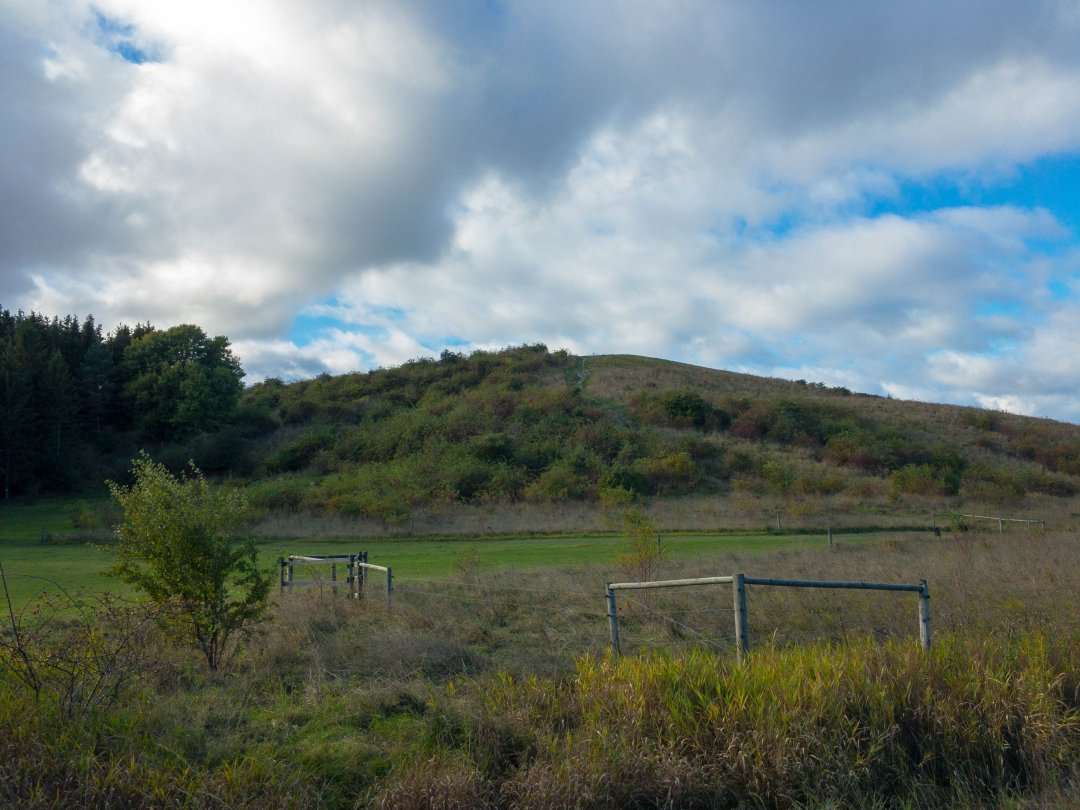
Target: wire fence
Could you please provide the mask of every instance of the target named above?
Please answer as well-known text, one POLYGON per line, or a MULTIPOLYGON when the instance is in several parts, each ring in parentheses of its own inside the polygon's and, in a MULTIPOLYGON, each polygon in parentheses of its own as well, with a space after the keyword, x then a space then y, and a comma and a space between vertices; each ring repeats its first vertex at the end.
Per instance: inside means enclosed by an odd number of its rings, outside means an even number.
MULTIPOLYGON (((606 630, 607 615, 603 608, 603 591, 553 587, 547 588, 477 582, 470 583, 444 579, 399 581, 395 589, 395 608, 419 612, 434 619, 452 623, 463 622, 494 626, 506 633, 521 638, 533 635, 557 641, 559 650, 603 655, 609 646, 606 630)), ((719 603, 714 607, 703 607, 677 595, 652 596, 624 600, 624 624, 627 629, 625 650, 703 647, 716 651, 733 651, 734 637, 730 628, 732 608, 719 603)))
MULTIPOLYGON (((640 583, 620 583, 619 606, 604 605, 605 587, 611 587, 589 574, 506 572, 462 571, 458 576, 394 580, 392 610, 388 587, 386 603, 396 633, 407 634, 412 628, 497 655, 511 648, 555 655, 563 663, 585 653, 603 655, 611 648, 626 654, 650 650, 700 648, 716 652, 736 654, 746 649, 746 622, 740 639, 738 613, 733 607, 730 587, 715 587, 712 581, 732 583, 732 576, 640 583), (703 584, 708 588, 663 587, 652 591, 655 586, 703 584), (619 635, 608 633, 613 611, 619 635)), ((777 644, 838 640, 850 633, 881 638, 911 635, 911 621, 896 622, 897 607, 880 599, 869 605, 833 590, 827 602, 808 593, 782 594, 792 588, 755 588, 753 598, 742 602, 744 615, 749 601, 756 636, 777 644)), ((779 585, 809 584, 803 580, 766 580, 749 577, 747 583, 779 585)), ((865 587, 870 583, 818 582, 817 587, 865 587)), ((296 564, 325 564, 329 560, 295 557, 296 564)), ((911 590, 915 585, 884 586, 911 590)), ((379 601, 368 599, 365 603, 374 608, 379 601)), ((335 583, 316 576, 326 586, 335 583)))

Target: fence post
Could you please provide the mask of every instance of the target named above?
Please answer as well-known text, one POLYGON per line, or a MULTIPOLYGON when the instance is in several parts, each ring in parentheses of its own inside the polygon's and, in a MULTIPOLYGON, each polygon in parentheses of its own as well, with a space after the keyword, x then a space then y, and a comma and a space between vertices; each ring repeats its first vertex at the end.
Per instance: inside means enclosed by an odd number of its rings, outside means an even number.
POLYGON ((745 576, 741 573, 736 573, 732 580, 735 624, 735 637, 738 657, 741 661, 749 650, 749 641, 745 586, 745 576))
POLYGON ((331 580, 333 584, 332 587, 332 593, 335 597, 338 593, 337 578, 337 563, 332 561, 331 566, 331 580))
POLYGON ((285 559, 282 555, 279 559, 279 571, 280 589, 280 593, 284 593, 286 588, 286 575, 285 568, 286 566, 285 559))
POLYGON ((393 585, 392 567, 387 567, 386 572, 386 603, 387 609, 391 609, 393 585))
POLYGON ((616 601, 615 591, 611 588, 607 586, 607 595, 610 635, 613 652, 617 655, 621 654, 616 601))
POLYGON ((287 561, 287 585, 291 585, 294 579, 294 565, 291 556, 287 561))
POLYGON ((919 618, 920 642, 923 649, 929 652, 931 645, 931 619, 930 610, 929 593, 927 581, 924 578, 921 582, 921 588, 919 592, 919 618))

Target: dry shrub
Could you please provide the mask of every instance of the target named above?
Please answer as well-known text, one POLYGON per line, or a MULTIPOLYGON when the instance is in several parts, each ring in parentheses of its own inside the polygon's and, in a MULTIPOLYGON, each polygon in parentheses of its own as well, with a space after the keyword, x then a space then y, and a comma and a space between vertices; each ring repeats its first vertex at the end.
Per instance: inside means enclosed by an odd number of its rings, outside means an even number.
POLYGON ((68 591, 54 584, 55 592, 44 591, 19 611, 12 611, 3 569, 0 565, 0 580, 9 612, 0 641, 0 677, 9 684, 30 694, 37 703, 48 700, 68 719, 106 712, 127 692, 159 670, 161 662, 152 654, 160 645, 160 625, 179 613, 179 606, 173 603, 155 604, 125 603, 110 596, 68 591))

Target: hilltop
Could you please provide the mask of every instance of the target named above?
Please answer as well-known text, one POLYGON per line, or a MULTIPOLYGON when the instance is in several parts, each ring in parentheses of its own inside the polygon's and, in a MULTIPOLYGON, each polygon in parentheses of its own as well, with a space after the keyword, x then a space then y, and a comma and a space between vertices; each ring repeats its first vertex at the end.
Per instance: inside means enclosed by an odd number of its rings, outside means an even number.
POLYGON ((290 383, 270 379, 244 391, 232 428, 173 449, 173 464, 190 454, 203 468, 244 478, 255 505, 267 514, 298 513, 374 522, 385 529, 415 531, 562 528, 601 521, 604 510, 645 503, 672 529, 757 521, 780 511, 794 521, 869 512, 884 520, 932 510, 1061 511, 1080 490, 1080 426, 978 409, 893 400, 807 382, 771 379, 630 355, 579 357, 537 345, 411 361, 399 367, 290 383))
POLYGON ((193 461, 203 472, 246 487, 268 533, 307 533, 312 530, 355 533, 488 533, 602 528, 612 512, 643 506, 664 529, 867 524, 926 522, 928 510, 1073 515, 1072 498, 1080 492, 1080 426, 978 409, 893 400, 811 382, 779 380, 630 355, 578 357, 537 344, 412 360, 397 367, 291 382, 273 379, 243 388, 241 367, 225 336, 209 337, 198 326, 118 328, 106 336, 92 318, 55 318, 0 310, 0 399, 6 406, 0 437, 4 492, 19 498, 54 493, 103 494, 104 480, 124 480, 132 457, 143 449, 175 471, 193 461))

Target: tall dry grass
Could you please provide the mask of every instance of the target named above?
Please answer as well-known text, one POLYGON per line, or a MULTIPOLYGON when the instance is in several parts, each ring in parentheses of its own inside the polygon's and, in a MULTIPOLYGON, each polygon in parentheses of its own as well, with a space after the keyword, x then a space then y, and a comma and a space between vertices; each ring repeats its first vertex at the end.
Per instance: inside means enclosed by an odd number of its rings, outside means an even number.
POLYGON ((1075 806, 1080 698, 1080 546, 1074 533, 911 534, 883 541, 762 554, 718 554, 697 563, 667 561, 658 576, 748 574, 829 579, 930 580, 936 644, 928 657, 917 648, 915 599, 909 594, 816 592, 749 587, 752 655, 738 666, 731 642, 731 588, 671 591, 645 606, 622 601, 624 659, 609 658, 603 589, 616 566, 487 572, 462 563, 448 579, 400 582, 390 611, 379 599, 356 601, 312 591, 279 597, 271 620, 226 673, 208 674, 182 652, 155 645, 153 671, 114 708, 71 721, 0 679, 0 803, 10 806, 237 807, 853 807, 950 806, 973 807, 1075 806))
MULTIPOLYGON (((661 531, 759 531, 775 529, 778 512, 783 530, 822 532, 832 529, 919 527, 931 528, 935 514, 960 512, 1010 518, 1031 518, 1045 521, 1053 532, 1080 530, 1080 497, 1065 498, 1029 493, 1014 504, 973 500, 962 504, 953 499, 910 496, 898 501, 888 501, 885 479, 861 478, 840 494, 766 494, 737 490, 719 494, 661 498, 638 505, 661 531)), ((457 504, 434 508, 418 508, 401 524, 387 524, 381 521, 313 513, 272 513, 261 518, 255 529, 256 536, 267 539, 309 537, 374 538, 440 536, 478 536, 512 534, 609 532, 622 507, 610 508, 601 503, 578 501, 563 503, 457 504)), ((997 530, 994 521, 969 521, 976 534, 997 530)))
MULTIPOLYGON (((623 618, 624 642, 639 654, 615 660, 600 650, 578 658, 575 670, 546 677, 484 674, 467 678, 435 705, 458 729, 383 780, 371 801, 382 807, 438 806, 442 794, 447 806, 552 807, 1022 806, 1023 800, 1067 807, 1078 798, 1072 778, 1080 761, 1080 610, 1080 545, 1070 533, 901 537, 876 546, 835 545, 834 549, 757 555, 718 555, 711 568, 669 563, 663 576, 725 574, 740 570, 765 576, 931 582, 936 640, 929 657, 917 647, 917 606, 910 594, 823 592, 751 587, 750 619, 755 648, 746 666, 736 664, 728 634, 730 589, 715 588, 705 604, 682 588, 648 606, 631 604, 623 618)), ((590 619, 603 625, 599 610, 590 619)))

